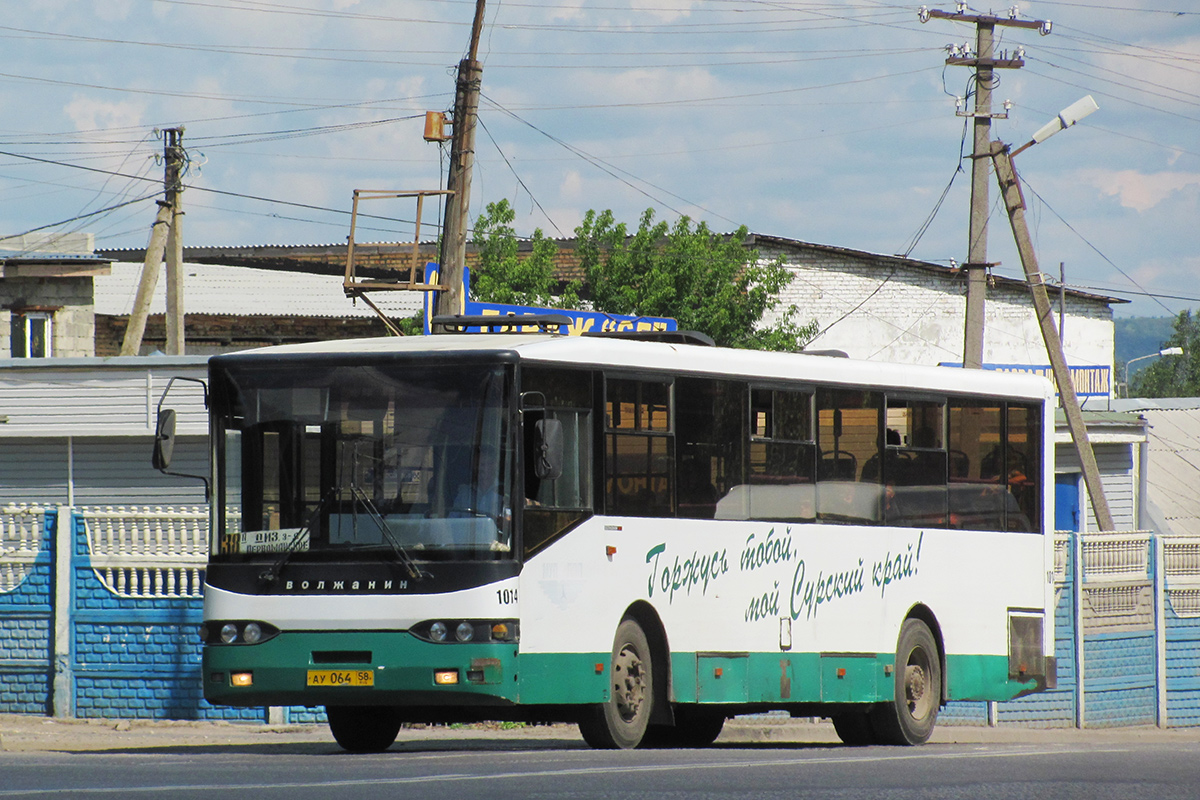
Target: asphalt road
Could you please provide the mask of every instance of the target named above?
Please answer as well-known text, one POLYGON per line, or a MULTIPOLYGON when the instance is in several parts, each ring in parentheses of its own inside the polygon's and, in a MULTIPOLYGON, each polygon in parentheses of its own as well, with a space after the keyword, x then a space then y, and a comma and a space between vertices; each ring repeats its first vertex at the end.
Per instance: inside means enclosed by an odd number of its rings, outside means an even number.
POLYGON ((65 797, 278 798, 393 798, 442 800, 475 797, 497 800, 543 798, 756 798, 888 799, 957 798, 1008 800, 1014 798, 1169 799, 1200 797, 1200 731, 1164 732, 1141 729, 1101 732, 956 729, 942 728, 935 742, 920 748, 849 748, 836 744, 827 725, 732 726, 715 747, 702 750, 595 751, 587 749, 572 729, 562 726, 516 730, 477 728, 407 730, 389 752, 357 757, 341 752, 320 727, 273 729, 212 725, 74 725, 0 717, 0 798, 60 795, 65 797))

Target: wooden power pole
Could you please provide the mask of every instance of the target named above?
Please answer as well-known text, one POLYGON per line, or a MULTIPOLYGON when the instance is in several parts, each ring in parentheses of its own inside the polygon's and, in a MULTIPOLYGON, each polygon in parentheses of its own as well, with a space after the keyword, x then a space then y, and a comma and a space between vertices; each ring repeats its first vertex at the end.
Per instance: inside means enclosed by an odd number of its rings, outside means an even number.
POLYGON ((1055 324, 1053 311, 1045 285, 1045 276, 1040 270, 1025 219, 1025 206, 1018 177, 1013 166, 1008 147, 997 140, 990 145, 990 153, 1017 247, 1032 295, 1035 312, 1050 359, 1053 374, 1070 433, 1078 455, 1086 488, 1090 497, 1098 528, 1102 531, 1111 531, 1115 528, 1102 483, 1097 461, 1090 443, 1079 403, 1055 324))
POLYGON ((436 315, 462 314, 466 299, 463 295, 467 230, 470 226, 469 206, 475 149, 475 132, 483 67, 476 59, 484 15, 485 0, 476 0, 475 12, 467 57, 460 61, 457 76, 447 188, 450 193, 446 202, 441 248, 439 284, 445 288, 438 293, 435 305, 436 315))
POLYGON ((183 354, 182 239, 179 230, 183 211, 180 204, 182 167, 184 155, 182 144, 183 128, 164 130, 164 200, 158 201, 159 210, 152 226, 136 297, 120 350, 122 356, 138 355, 164 255, 168 253, 167 346, 169 354, 183 354))
POLYGON ((1019 20, 1012 17, 999 17, 989 14, 970 14, 965 12, 965 3, 959 3, 958 11, 952 12, 922 8, 919 13, 922 23, 932 18, 973 23, 976 27, 976 42, 974 54, 952 50, 946 61, 946 65, 975 67, 975 111, 960 111, 960 115, 973 117, 973 135, 971 195, 968 256, 963 268, 967 276, 967 295, 965 321, 963 367, 978 368, 982 367, 987 271, 991 265, 987 260, 987 222, 989 210, 988 171, 991 141, 991 122, 993 118, 1007 118, 1007 112, 995 113, 992 109, 992 92, 996 84, 994 69, 1018 69, 1024 65, 1023 52, 1018 50, 1015 58, 996 58, 994 47, 994 31, 997 26, 1037 29, 1045 35, 1050 31, 1050 23, 1043 21, 1019 20))
POLYGON ((166 329, 166 355, 183 355, 185 347, 184 321, 182 209, 182 175, 184 160, 184 152, 182 144, 183 127, 164 130, 164 152, 166 156, 165 199, 171 209, 171 224, 169 228, 166 247, 167 282, 165 323, 166 329))

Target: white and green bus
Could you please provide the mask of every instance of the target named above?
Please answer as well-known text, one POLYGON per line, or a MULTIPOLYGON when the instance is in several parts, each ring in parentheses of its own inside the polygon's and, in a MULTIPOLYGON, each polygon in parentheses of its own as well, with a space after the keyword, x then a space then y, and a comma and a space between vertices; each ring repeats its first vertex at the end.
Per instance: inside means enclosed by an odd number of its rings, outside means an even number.
POLYGON ((729 716, 774 710, 830 718, 846 743, 920 744, 930 737, 941 705, 954 700, 1006 700, 1053 686, 1051 450, 1053 390, 1041 377, 872 363, 828 356, 732 350, 697 344, 686 334, 649 334, 644 338, 488 332, 291 345, 217 356, 209 363, 214 474, 213 531, 204 602, 203 694, 211 703, 238 706, 324 706, 334 739, 351 752, 389 748, 403 722, 573 721, 596 748, 711 744, 729 716))

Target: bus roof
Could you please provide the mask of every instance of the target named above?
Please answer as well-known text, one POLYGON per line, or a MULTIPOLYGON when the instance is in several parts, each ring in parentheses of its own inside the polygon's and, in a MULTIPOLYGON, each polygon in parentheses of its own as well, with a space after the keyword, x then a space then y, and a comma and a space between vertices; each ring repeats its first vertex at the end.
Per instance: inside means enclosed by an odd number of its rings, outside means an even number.
POLYGON ((613 338, 530 334, 444 334, 440 335, 341 340, 276 346, 214 356, 216 362, 268 359, 282 356, 290 360, 308 355, 325 358, 338 355, 381 356, 423 353, 466 354, 515 354, 520 360, 581 366, 609 367, 627 371, 663 371, 768 380, 775 379, 959 393, 1053 399, 1055 390, 1046 378, 1029 374, 867 361, 810 354, 773 352, 613 338))

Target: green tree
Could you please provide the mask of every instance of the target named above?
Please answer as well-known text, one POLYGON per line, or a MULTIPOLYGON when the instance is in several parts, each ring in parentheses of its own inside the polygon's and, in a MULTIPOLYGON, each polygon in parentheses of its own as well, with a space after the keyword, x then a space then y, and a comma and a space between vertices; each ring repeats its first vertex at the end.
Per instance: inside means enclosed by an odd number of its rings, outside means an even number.
POLYGON ((477 250, 478 259, 471 275, 471 291, 475 298, 491 302, 522 305, 572 307, 579 303, 575 284, 568 285, 559 297, 551 295, 558 283, 554 270, 554 259, 558 247, 537 228, 531 238, 532 251, 526 258, 519 257, 519 243, 512 225, 516 214, 507 199, 486 205, 486 212, 478 217, 471 239, 477 250))
POLYGON ((1200 396, 1200 317, 1194 317, 1190 310, 1185 310, 1175 319, 1171 336, 1162 344, 1161 348, 1178 347, 1183 348, 1183 355, 1161 357, 1136 372, 1128 384, 1128 395, 1139 397, 1191 397, 1200 396))
POLYGON ((694 223, 684 215, 673 226, 655 221, 653 209, 643 212, 637 232, 630 236, 624 223, 616 223, 611 211, 589 211, 576 231, 578 253, 593 307, 609 313, 675 317, 681 329, 705 332, 721 345, 757 349, 798 350, 817 333, 816 321, 801 326, 796 320, 797 308, 789 306, 773 327, 759 328, 763 316, 780 305, 779 293, 793 278, 780 262, 761 263, 758 252, 745 246, 748 230, 744 225, 730 236, 711 233, 704 222, 694 223))

